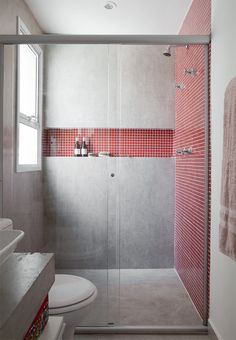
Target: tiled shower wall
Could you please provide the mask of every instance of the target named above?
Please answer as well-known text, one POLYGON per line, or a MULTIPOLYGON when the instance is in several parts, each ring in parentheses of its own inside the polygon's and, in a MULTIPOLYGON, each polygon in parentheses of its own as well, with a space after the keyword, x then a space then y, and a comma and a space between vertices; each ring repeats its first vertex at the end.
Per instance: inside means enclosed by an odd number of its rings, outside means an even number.
POLYGON ((203 46, 191 46, 187 51, 185 47, 177 49, 176 56, 176 77, 177 83, 184 83, 186 89, 180 90, 176 93, 176 130, 174 144, 174 150, 186 147, 192 147, 193 153, 190 155, 176 155, 176 204, 175 237, 175 264, 179 274, 192 299, 201 315, 203 317, 203 298, 204 287, 203 283, 204 275, 204 251, 205 245, 204 241, 205 233, 205 144, 205 69, 204 65, 205 57, 205 51, 203 46), (183 73, 184 68, 190 68, 194 66, 198 71, 197 77, 185 76, 183 73))
POLYGON ((110 156, 117 157, 172 157, 173 151, 173 130, 145 129, 97 129, 45 129, 43 136, 43 156, 52 156, 71 157, 74 153, 73 147, 74 149, 75 138, 79 137, 80 144, 84 136, 88 141, 88 152, 96 153, 103 151, 109 152, 110 156))
MULTIPOLYGON (((206 217, 206 201, 205 192, 207 184, 205 167, 207 162, 205 149, 206 145, 205 132, 206 122, 205 115, 206 109, 205 104, 207 100, 206 84, 205 82, 208 76, 205 66, 205 51, 203 46, 190 46, 187 50, 185 47, 177 48, 176 53, 176 83, 184 83, 184 89, 176 92, 176 128, 174 142, 174 150, 185 147, 192 147, 193 151, 192 155, 181 155, 176 157, 176 207, 175 230, 175 266, 190 296, 202 318, 206 318, 204 311, 204 307, 207 303, 204 299, 204 254, 206 233, 205 228, 207 222, 206 217), (196 68, 197 72, 197 76, 184 75, 184 70, 196 68)), ((186 17, 179 34, 210 34, 210 12, 211 4, 210 0, 194 0, 186 17)))

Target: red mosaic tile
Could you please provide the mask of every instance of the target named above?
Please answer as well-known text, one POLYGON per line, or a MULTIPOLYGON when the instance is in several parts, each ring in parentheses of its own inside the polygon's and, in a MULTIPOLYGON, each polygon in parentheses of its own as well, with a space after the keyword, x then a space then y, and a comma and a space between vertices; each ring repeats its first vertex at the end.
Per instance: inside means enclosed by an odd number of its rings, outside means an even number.
MULTIPOLYGON (((204 301, 204 260, 205 238, 205 187, 206 183, 205 172, 205 102, 207 93, 205 93, 205 57, 204 46, 189 46, 189 48, 182 47, 176 48, 176 83, 183 83, 186 87, 182 90, 176 90, 176 129, 174 137, 174 150, 191 146, 193 149, 193 155, 180 155, 176 156, 176 205, 175 228, 175 266, 189 294, 203 320, 206 316, 204 310, 204 305, 209 305, 209 293, 208 296, 208 301, 204 301), (198 72, 196 77, 188 76, 184 75, 184 69, 189 69, 196 68, 198 72)), ((180 34, 210 34, 210 14, 211 4, 210 0, 194 0, 180 30, 180 34)), ((210 262, 208 256, 208 294, 209 292, 209 280, 210 262)), ((209 159, 209 190, 210 192, 210 157, 209 159)), ((210 240, 208 246, 208 251, 210 254, 210 240)))
POLYGON ((43 156, 47 157, 51 156, 72 157, 74 154, 74 148, 75 138, 78 137, 81 144, 83 136, 88 139, 88 152, 94 153, 103 152, 101 151, 109 152, 112 157, 172 157, 173 153, 173 130, 143 129, 99 129, 45 129, 43 135, 43 156))
POLYGON ((179 34, 188 35, 188 34, 193 35, 205 35, 210 34, 211 30, 211 0, 193 0, 193 1, 187 15, 186 16, 181 28, 179 34))

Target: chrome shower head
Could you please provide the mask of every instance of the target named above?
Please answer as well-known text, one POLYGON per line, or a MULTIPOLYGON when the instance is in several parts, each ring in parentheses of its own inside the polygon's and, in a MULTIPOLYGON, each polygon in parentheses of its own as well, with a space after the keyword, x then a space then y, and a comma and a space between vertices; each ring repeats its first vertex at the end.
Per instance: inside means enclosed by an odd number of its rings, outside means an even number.
POLYGON ((172 56, 171 49, 172 48, 178 47, 182 47, 185 46, 185 47, 188 51, 189 47, 189 45, 177 45, 178 46, 174 45, 168 45, 166 49, 163 53, 164 56, 170 57, 172 56))
POLYGON ((171 46, 169 45, 165 51, 163 53, 164 56, 170 57, 171 55, 171 46))

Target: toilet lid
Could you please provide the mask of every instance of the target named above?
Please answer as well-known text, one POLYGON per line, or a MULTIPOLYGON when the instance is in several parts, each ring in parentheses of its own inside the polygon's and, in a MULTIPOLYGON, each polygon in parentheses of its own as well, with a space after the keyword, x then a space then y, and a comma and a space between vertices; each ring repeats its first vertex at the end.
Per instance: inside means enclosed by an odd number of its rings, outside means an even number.
POLYGON ((93 295, 96 289, 93 283, 86 279, 82 278, 78 276, 71 275, 57 274, 55 277, 55 281, 49 292, 49 308, 57 308, 66 306, 78 303, 87 299, 93 295))

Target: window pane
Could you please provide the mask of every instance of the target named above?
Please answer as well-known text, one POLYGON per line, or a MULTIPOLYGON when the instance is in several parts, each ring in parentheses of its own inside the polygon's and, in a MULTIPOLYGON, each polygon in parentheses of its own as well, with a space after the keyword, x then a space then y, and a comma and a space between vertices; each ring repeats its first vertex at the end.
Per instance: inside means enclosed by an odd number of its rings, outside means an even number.
POLYGON ((37 156, 38 152, 37 141, 37 130, 33 128, 26 125, 20 123, 19 126, 19 163, 20 165, 25 164, 37 164, 37 156))
POLYGON ((36 110, 37 96, 37 56, 28 45, 20 45, 19 50, 20 48, 19 68, 20 66, 19 73, 19 111, 24 114, 28 116, 36 116, 37 114, 36 110))

